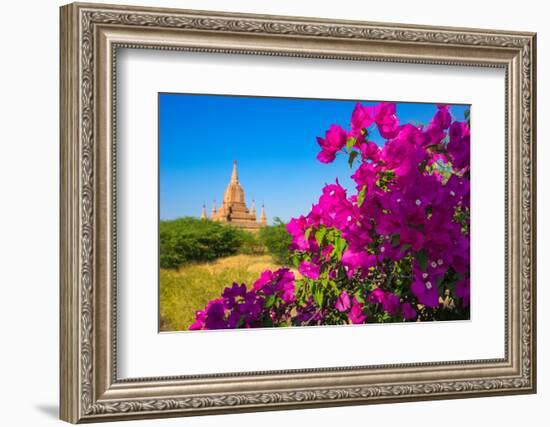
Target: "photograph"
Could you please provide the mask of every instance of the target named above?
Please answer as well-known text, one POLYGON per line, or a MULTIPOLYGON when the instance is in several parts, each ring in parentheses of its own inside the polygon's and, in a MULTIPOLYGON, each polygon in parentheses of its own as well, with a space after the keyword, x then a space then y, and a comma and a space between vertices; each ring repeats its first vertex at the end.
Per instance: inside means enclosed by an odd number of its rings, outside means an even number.
POLYGON ((158 96, 159 176, 159 328, 160 332, 312 326, 357 325, 402 322, 453 321, 470 320, 470 281, 470 105, 376 100, 316 99, 160 92, 158 96))
MULTIPOLYGON (((398 419, 424 421, 427 413, 452 425, 464 425, 480 418, 472 403, 490 417, 496 412, 510 425, 530 423, 540 414, 540 333, 545 314, 536 304, 545 299, 536 285, 541 273, 536 246, 546 245, 540 211, 537 133, 541 116, 537 77, 545 60, 540 54, 542 15, 499 6, 497 23, 493 4, 446 9, 434 0, 429 10, 401 1, 377 14, 371 8, 317 4, 313 11, 295 1, 272 8, 256 1, 254 8, 225 4, 217 8, 203 0, 198 11, 191 4, 139 5, 71 3, 49 16, 42 2, 36 16, 60 31, 39 31, 52 42, 48 49, 31 49, 35 56, 16 71, 47 108, 38 108, 48 126, 28 126, 27 99, 20 96, 24 81, 11 79, 16 102, 8 109, 21 117, 7 141, 20 141, 22 129, 42 135, 31 139, 41 153, 45 135, 60 134, 54 160, 38 156, 46 177, 58 163, 58 199, 49 191, 35 191, 45 180, 28 173, 41 168, 15 161, 28 158, 29 144, 6 144, 23 150, 7 162, 30 186, 6 212, 26 219, 21 227, 4 220, 14 235, 13 255, 30 253, 20 231, 41 222, 48 211, 59 218, 54 227, 43 224, 41 231, 58 235, 55 243, 36 247, 47 256, 18 269, 10 288, 20 291, 21 271, 37 274, 38 298, 9 297, 8 319, 50 319, 55 331, 44 347, 59 339, 58 350, 31 365, 58 377, 50 386, 62 420, 75 424, 134 420, 157 425, 161 418, 222 416, 262 424, 300 424, 284 415, 318 416, 323 426, 343 421, 345 406, 368 405, 367 413, 353 407, 353 416, 387 424, 388 410, 398 419), (56 73, 43 73, 42 93, 22 69, 36 70, 40 59, 59 70, 58 85, 47 81, 56 73), (58 293, 42 286, 48 268, 60 276, 58 293), (59 203, 58 210, 38 208, 41 195, 59 203), (39 301, 25 318, 17 301, 39 301), (521 402, 502 412, 502 400, 521 402), (58 244, 58 262, 50 258, 58 244), (327 422, 328 406, 336 415, 327 422)), ((37 391, 33 385, 21 384, 20 374, 10 389, 37 391)), ((22 351, 33 356, 40 341, 22 351)), ((29 414, 27 404, 11 412, 29 414)), ((34 412, 46 413, 46 400, 34 412)), ((48 384, 34 374, 32 383, 48 384)))

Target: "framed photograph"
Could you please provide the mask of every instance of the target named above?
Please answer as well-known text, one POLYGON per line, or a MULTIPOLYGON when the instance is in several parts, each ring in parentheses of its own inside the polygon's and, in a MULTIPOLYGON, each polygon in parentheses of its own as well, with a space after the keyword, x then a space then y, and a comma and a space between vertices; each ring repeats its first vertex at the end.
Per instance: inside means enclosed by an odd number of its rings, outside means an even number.
POLYGON ((528 393, 536 392, 536 210, 535 153, 536 36, 532 33, 421 26, 89 4, 72 4, 61 7, 61 216, 60 351, 61 419, 74 423, 85 422, 528 393))

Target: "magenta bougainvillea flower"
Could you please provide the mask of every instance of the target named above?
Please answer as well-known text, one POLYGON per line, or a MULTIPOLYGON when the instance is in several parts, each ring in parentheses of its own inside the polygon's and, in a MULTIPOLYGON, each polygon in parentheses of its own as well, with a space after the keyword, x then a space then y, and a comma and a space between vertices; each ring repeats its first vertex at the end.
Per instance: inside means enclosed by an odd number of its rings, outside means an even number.
POLYGON ((351 250, 347 249, 344 253, 341 260, 343 266, 347 274, 348 278, 351 278, 357 270, 365 271, 376 264, 376 256, 372 254, 365 252, 355 252, 351 250))
MULTIPOLYGON (((420 303, 428 307, 437 307, 439 303, 439 295, 437 287, 437 283, 433 282, 428 276, 426 279, 419 279, 417 276, 411 285, 411 291, 416 297, 420 303)), ((421 276, 422 276, 427 273, 422 273, 421 276)))
POLYGON ((406 320, 411 320, 416 319, 417 315, 416 311, 409 302, 404 302, 401 307, 403 318, 406 320))
POLYGON ((331 125, 329 129, 325 132, 325 138, 318 137, 317 140, 319 144, 322 148, 322 151, 317 155, 318 160, 324 163, 328 163, 332 162, 335 158, 337 152, 343 148, 346 143, 347 137, 347 133, 338 125, 331 125))
POLYGON ((468 168, 470 159, 470 131, 468 125, 464 122, 455 122, 450 126, 449 133, 448 151, 453 161, 453 165, 458 169, 468 168))
POLYGON ((346 291, 343 291, 337 299, 335 305, 335 307, 338 311, 343 312, 347 311, 350 307, 350 299, 346 291))
POLYGON ((302 261, 298 269, 301 274, 305 277, 315 280, 319 278, 320 274, 320 267, 316 264, 312 262, 308 261, 302 261))
POLYGON ((355 107, 352 114, 351 121, 351 130, 353 134, 356 138, 360 137, 363 129, 367 129, 371 126, 374 121, 375 115, 375 108, 371 106, 364 106, 358 102, 355 107))
POLYGON ((367 317, 363 312, 363 310, 364 304, 359 302, 356 297, 353 297, 352 300, 351 309, 348 314, 349 321, 353 324, 359 324, 364 323, 367 317))
POLYGON ((307 214, 291 219, 286 228, 291 238, 290 248, 296 273, 287 268, 263 272, 251 287, 235 283, 225 289, 220 298, 209 301, 204 309, 197 311, 195 321, 189 329, 214 329, 295 326, 468 318, 470 299, 470 170, 470 130, 468 122, 454 119, 451 105, 438 105, 433 118, 424 126, 413 123, 400 123, 395 103, 382 102, 375 105, 356 104, 351 115, 349 130, 334 124, 317 141, 321 150, 316 158, 323 163, 332 163, 338 155, 347 156, 356 192, 351 195, 337 180, 324 186, 318 200, 307 214), (368 138, 375 129, 384 140, 384 144, 377 144, 368 138), (449 305, 449 297, 457 303, 449 305))

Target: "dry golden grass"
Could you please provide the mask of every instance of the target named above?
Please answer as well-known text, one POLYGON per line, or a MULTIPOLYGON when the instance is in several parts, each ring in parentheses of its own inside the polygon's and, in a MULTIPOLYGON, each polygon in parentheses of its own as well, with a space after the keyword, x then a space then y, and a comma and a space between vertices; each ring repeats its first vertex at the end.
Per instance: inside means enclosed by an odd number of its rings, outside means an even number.
POLYGON ((260 273, 267 269, 276 269, 281 267, 274 263, 270 255, 238 255, 219 259, 213 262, 200 264, 191 264, 183 266, 176 270, 160 270, 160 307, 161 331, 170 331, 185 330, 193 323, 195 316, 195 311, 203 308, 209 300, 220 296, 225 287, 230 286, 233 282, 244 283, 250 288, 253 282, 257 280, 260 273))

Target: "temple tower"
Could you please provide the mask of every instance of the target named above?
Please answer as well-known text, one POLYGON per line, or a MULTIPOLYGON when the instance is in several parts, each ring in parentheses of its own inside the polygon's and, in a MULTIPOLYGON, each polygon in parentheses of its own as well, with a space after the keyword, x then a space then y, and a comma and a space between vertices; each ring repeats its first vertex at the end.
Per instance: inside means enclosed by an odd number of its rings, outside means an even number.
POLYGON ((215 221, 231 223, 229 224, 252 231, 255 231, 267 225, 265 211, 263 205, 260 220, 258 223, 254 201, 252 200, 251 209, 248 209, 245 200, 245 195, 244 190, 238 178, 237 164, 234 160, 232 172, 229 183, 226 188, 221 206, 217 211, 215 201, 212 211, 211 219, 215 221))
POLYGON ((265 211, 263 203, 262 202, 262 207, 260 216, 260 220, 259 222, 261 226, 266 226, 266 218, 265 211))
POLYGON ((218 214, 216 208, 216 202, 214 199, 213 206, 211 215, 211 219, 213 220, 217 220, 218 216, 218 214))
POLYGON ((256 220, 256 211, 255 206, 254 199, 252 199, 250 212, 254 217, 256 220))

